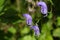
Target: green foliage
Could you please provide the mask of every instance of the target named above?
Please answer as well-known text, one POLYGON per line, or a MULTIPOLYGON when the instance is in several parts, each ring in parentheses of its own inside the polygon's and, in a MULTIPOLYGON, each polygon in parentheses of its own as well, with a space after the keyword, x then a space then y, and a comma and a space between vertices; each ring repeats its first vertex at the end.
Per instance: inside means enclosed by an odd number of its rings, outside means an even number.
POLYGON ((58 28, 53 31, 53 36, 58 37, 60 37, 60 28, 58 28))
POLYGON ((4 4, 5 0, 0 0, 0 12, 1 12, 4 6, 4 4))
POLYGON ((35 38, 30 36, 31 35, 27 35, 27 36, 22 37, 24 38, 18 39, 21 40, 37 40, 35 38))
POLYGON ((60 17, 57 17, 56 21, 57 19, 57 26, 60 26, 60 17))
MULTIPOLYGON (((37 0, 33 0, 32 2, 27 2, 31 0, 26 1, 28 0, 0 0, 0 40, 54 40, 56 38, 59 38, 59 40, 60 40, 60 5, 59 4, 60 1, 56 0, 44 0, 45 3, 46 1, 48 8, 48 16, 46 17, 42 17, 44 16, 40 13, 40 9, 39 6, 38 8, 36 4, 37 0), (33 25, 36 24, 39 26, 40 32, 40 36, 38 37, 34 36, 34 34, 33 30, 30 30, 29 26, 30 28, 30 26, 26 24, 26 21, 23 16, 24 13, 29 13, 32 17, 33 21, 32 19, 33 23, 32 21, 33 25), (33 10, 34 8, 33 12, 29 12, 28 7, 28 6, 32 8, 33 10)), ((57 39, 57 40, 58 40, 58 39, 57 39)))
POLYGON ((8 30, 10 32, 13 34, 17 33, 16 32, 16 29, 12 27, 9 27, 8 30))
POLYGON ((21 35, 23 35, 29 33, 30 29, 26 27, 22 28, 24 29, 21 29, 20 33, 21 31, 21 35))
POLYGON ((39 40, 53 40, 52 36, 48 33, 43 33, 45 34, 41 34, 39 38, 39 40))

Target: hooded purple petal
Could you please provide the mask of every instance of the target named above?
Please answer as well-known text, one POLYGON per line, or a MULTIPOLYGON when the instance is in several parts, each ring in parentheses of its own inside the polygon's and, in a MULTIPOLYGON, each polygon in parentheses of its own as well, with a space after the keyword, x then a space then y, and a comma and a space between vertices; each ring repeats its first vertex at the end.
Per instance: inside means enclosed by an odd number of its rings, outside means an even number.
POLYGON ((32 17, 28 14, 23 14, 23 15, 26 19, 27 26, 28 25, 32 25, 32 17))
POLYGON ((23 14, 23 15, 26 19, 30 19, 28 18, 32 19, 32 17, 28 14, 23 14))
POLYGON ((36 4, 39 6, 41 6, 41 13, 43 14, 47 14, 44 16, 47 16, 48 11, 47 6, 45 2, 44 2, 41 1, 36 4))
POLYGON ((34 32, 35 36, 39 36, 40 34, 40 33, 39 29, 37 25, 33 26, 30 28, 34 30, 34 32))

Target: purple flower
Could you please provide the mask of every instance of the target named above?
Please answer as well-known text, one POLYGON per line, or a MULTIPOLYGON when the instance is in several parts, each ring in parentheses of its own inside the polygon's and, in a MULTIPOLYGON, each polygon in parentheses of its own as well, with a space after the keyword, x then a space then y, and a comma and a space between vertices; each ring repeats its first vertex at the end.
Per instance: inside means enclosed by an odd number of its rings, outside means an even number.
POLYGON ((47 14, 44 16, 47 16, 48 11, 46 3, 42 1, 41 1, 37 3, 37 6, 41 6, 41 13, 43 14, 47 14))
POLYGON ((27 26, 28 25, 32 25, 32 17, 28 14, 23 14, 23 15, 26 19, 27 26))
POLYGON ((33 26, 30 28, 34 30, 34 32, 35 36, 39 36, 40 34, 40 33, 39 29, 37 25, 33 26))

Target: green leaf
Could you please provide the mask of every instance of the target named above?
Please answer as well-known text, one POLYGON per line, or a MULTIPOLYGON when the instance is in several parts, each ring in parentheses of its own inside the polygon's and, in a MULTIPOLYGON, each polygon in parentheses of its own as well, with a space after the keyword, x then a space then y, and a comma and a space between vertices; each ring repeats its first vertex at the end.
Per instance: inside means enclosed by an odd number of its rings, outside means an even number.
POLYGON ((49 12, 48 18, 51 19, 53 15, 52 16, 52 12, 49 12))
POLYGON ((41 35, 40 36, 39 40, 53 40, 52 36, 51 36, 50 32, 52 29, 52 23, 50 19, 48 22, 42 25, 41 35))
POLYGON ((53 40, 52 36, 50 34, 46 33, 42 34, 41 34, 39 38, 39 40, 53 40))
POLYGON ((31 30, 29 28, 25 27, 23 29, 22 28, 20 32, 21 34, 22 35, 26 34, 31 30))
POLYGON ((42 25, 42 31, 40 32, 44 33, 48 31, 52 30, 52 23, 53 22, 49 21, 48 22, 42 25))
POLYGON ((28 36, 24 36, 24 37, 20 39, 23 40, 37 40, 35 38, 30 36, 31 35, 26 35, 28 36))
POLYGON ((16 23, 24 22, 24 20, 18 20, 15 22, 12 23, 14 24, 18 24, 16 23))
POLYGON ((0 6, 2 6, 5 0, 0 0, 0 6))
POLYGON ((57 26, 60 26, 60 17, 57 17, 57 26))
POLYGON ((3 8, 5 6, 3 5, 5 0, 0 0, 0 10, 1 12, 3 8))
POLYGON ((16 29, 12 27, 11 27, 7 29, 9 30, 8 31, 12 33, 13 34, 17 33, 16 32, 16 29))
POLYGON ((53 36, 58 37, 60 37, 60 28, 58 28, 53 31, 53 36))
POLYGON ((50 30, 52 30, 52 22, 53 21, 49 20, 46 25, 47 25, 47 29, 50 30))

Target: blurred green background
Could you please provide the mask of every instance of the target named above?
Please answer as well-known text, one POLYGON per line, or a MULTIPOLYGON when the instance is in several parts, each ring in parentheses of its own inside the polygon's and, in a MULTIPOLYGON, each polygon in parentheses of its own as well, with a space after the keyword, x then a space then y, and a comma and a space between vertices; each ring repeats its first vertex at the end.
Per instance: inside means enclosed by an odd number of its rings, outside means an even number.
POLYGON ((48 16, 47 17, 43 17, 43 16, 40 12, 40 8, 36 6, 36 2, 40 0, 0 0, 0 40, 60 40, 60 1, 58 0, 43 0, 45 3, 46 1, 46 3, 48 7, 48 16), (40 36, 39 37, 35 37, 34 34, 33 30, 30 30, 30 28, 27 24, 26 26, 26 22, 23 16, 22 16, 24 13, 28 13, 32 16, 33 22, 34 25, 38 20, 38 23, 37 23, 39 27, 40 31, 40 36), (29 8, 30 6, 30 10, 29 8))

